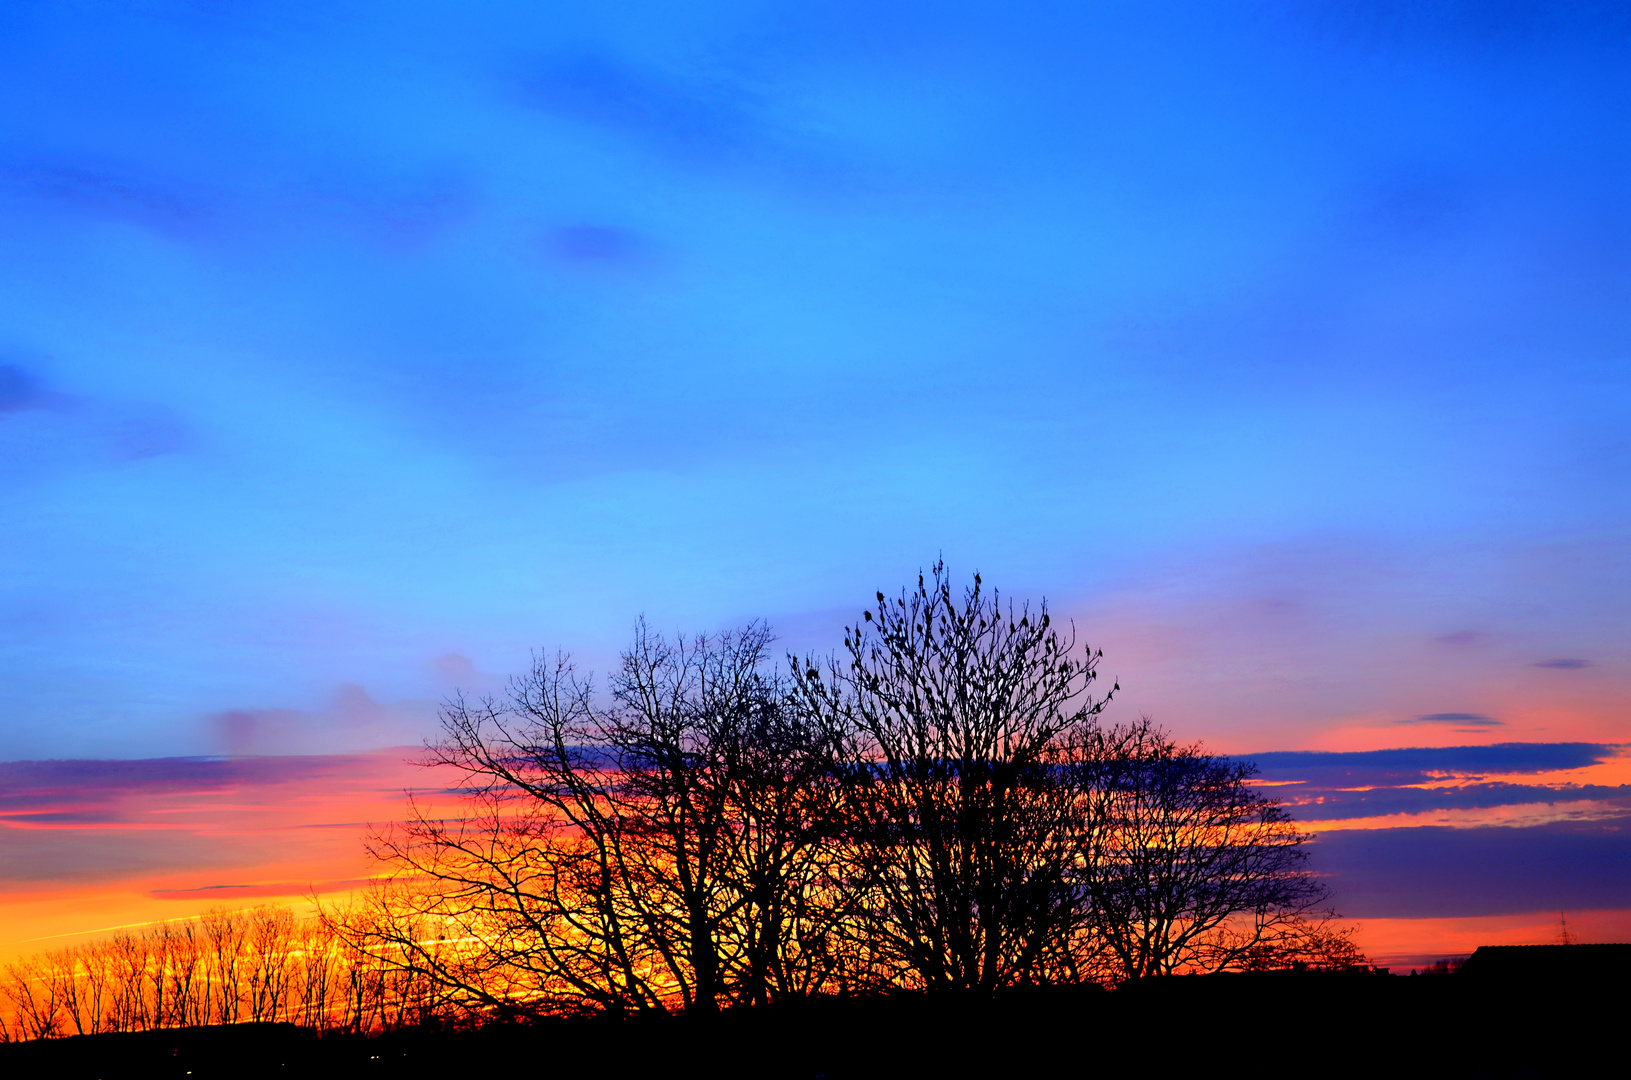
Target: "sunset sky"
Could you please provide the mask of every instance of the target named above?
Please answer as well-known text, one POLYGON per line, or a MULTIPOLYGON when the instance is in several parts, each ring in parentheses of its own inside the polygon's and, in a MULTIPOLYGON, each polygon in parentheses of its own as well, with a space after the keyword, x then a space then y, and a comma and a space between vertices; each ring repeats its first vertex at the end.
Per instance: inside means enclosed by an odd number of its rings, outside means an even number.
POLYGON ((1554 936, 1560 912, 1587 939, 1631 941, 1631 19, 1619 4, 1310 2, 1171 5, 250 3, 20 1, 0 6, 0 960, 56 936, 311 891, 338 897, 370 873, 361 836, 443 781, 408 764, 450 692, 495 690, 538 649, 567 648, 602 672, 642 613, 660 628, 704 631, 764 617, 793 651, 828 651, 876 589, 896 590, 935 558, 1072 619, 1122 686, 1111 719, 1150 715, 1181 737, 1259 761, 1264 782, 1317 832, 1313 859, 1374 956, 1402 961, 1554 936))

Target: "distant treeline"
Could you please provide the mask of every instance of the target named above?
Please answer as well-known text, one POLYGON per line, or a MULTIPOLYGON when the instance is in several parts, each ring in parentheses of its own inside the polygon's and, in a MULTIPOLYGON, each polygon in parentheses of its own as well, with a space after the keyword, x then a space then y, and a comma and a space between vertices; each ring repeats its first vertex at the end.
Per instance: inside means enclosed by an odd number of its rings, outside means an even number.
POLYGON ((330 910, 325 918, 298 919, 287 907, 263 906, 245 910, 214 910, 196 919, 161 922, 81 945, 50 951, 8 966, 0 976, 0 1041, 250 1022, 286 1022, 320 1030, 374 1031, 415 1024, 448 1011, 435 985, 409 967, 386 962, 356 947, 356 934, 340 933, 340 926, 361 929, 356 915, 345 909, 330 910))
MULTIPOLYGON (((1352 966, 1364 962, 1306 866, 1306 834, 1252 784, 1253 767, 1175 742, 1147 719, 1109 726, 1100 717, 1116 691, 1093 695, 1100 656, 1054 625, 1047 611, 1001 604, 978 578, 957 597, 940 565, 894 599, 879 592, 834 657, 792 657, 774 666, 770 631, 760 623, 713 637, 667 639, 642 625, 603 691, 562 656, 541 658, 500 697, 448 702, 427 763, 448 773, 462 809, 424 809, 368 842, 388 873, 351 907, 298 926, 275 912, 216 916, 83 952, 116 957, 95 1015, 141 1026, 275 1017, 313 1026, 385 1027, 433 1017, 455 1020, 593 1013, 701 1012, 831 994, 862 995, 897 989, 981 995, 1023 986, 1125 982, 1182 972, 1352 966), (167 936, 189 935, 177 955, 201 957, 201 990, 179 991, 167 936), (215 943, 227 924, 244 927, 226 946, 215 943)), ((62 953, 10 978, 24 1036, 83 1027, 67 1003, 55 1028, 25 988, 91 980, 91 964, 62 953)))

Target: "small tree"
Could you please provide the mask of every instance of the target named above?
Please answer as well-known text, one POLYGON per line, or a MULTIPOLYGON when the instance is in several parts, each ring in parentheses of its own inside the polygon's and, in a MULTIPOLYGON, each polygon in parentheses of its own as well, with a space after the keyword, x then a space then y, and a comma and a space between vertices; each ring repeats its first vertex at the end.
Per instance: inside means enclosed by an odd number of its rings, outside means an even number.
POLYGON ((213 909, 204 913, 199 924, 209 975, 209 984, 207 988, 208 1011, 213 1014, 215 1023, 230 1024, 239 1022, 244 1000, 243 974, 247 964, 244 956, 248 929, 245 920, 232 910, 213 909))
POLYGON ((15 1037, 21 1040, 50 1038, 62 1034, 64 1029, 64 981, 45 957, 39 957, 9 964, 6 969, 4 981, 0 983, 0 992, 10 1003, 15 1037))
POLYGON ((262 905, 248 912, 248 959, 249 1019, 254 1022, 272 1022, 286 1018, 288 986, 291 970, 290 957, 293 950, 296 928, 293 913, 288 909, 262 905))
POLYGON ((1081 763, 1091 808, 1080 854, 1080 879, 1089 899, 1093 934, 1110 956, 1111 976, 1118 981, 1183 971, 1212 972, 1234 967, 1276 966, 1276 958, 1320 941, 1326 924, 1310 924, 1308 915, 1324 898, 1324 890, 1305 869, 1307 839, 1277 803, 1249 787, 1254 765, 1204 753, 1198 745, 1179 746, 1147 719, 1100 735, 1097 750, 1081 763))

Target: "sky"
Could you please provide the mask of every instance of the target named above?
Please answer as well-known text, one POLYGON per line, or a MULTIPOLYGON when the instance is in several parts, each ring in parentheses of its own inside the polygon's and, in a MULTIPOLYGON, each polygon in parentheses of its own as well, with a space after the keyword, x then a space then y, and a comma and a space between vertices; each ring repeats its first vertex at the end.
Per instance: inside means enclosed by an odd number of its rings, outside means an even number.
POLYGON ((1072 620, 1123 689, 1116 706, 1225 753, 1251 755, 1311 828, 1336 897, 1396 956, 1479 933, 1529 934, 1565 907, 1631 932, 1631 768, 1631 19, 1620 4, 1495 2, 1105 5, 298 3, 14 2, 0 7, 0 763, 0 910, 46 912, 5 941, 62 932, 70 895, 114 922, 219 887, 256 890, 366 876, 359 848, 308 846, 383 815, 424 778, 403 764, 450 692, 495 690, 538 649, 564 648, 603 671, 641 614, 663 628, 704 631, 765 617, 794 652, 830 650, 875 589, 896 590, 935 558, 1072 620))

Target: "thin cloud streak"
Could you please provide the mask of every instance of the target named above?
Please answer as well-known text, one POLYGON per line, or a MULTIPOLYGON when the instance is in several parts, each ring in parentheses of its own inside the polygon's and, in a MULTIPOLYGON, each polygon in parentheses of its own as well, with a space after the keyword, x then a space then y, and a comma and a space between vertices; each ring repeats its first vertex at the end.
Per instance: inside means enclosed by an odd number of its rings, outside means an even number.
POLYGON ((1459 730, 1500 727, 1505 726, 1503 721, 1480 714, 1452 712, 1421 715, 1410 719, 1394 721, 1398 725, 1437 725, 1453 727, 1459 730))

